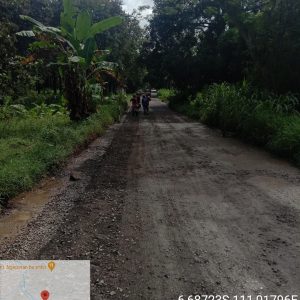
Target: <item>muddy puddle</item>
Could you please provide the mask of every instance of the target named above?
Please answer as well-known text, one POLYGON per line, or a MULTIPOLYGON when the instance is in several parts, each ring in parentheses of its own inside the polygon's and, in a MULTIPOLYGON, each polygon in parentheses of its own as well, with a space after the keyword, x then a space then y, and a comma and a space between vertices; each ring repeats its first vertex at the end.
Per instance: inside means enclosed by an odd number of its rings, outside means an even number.
POLYGON ((76 171, 79 166, 96 154, 99 155, 106 152, 104 151, 112 141, 114 129, 121 125, 115 124, 117 125, 111 127, 111 129, 107 131, 106 138, 99 138, 92 142, 86 150, 82 151, 79 155, 72 157, 63 169, 63 173, 64 175, 56 177, 50 177, 46 178, 35 187, 32 191, 23 193, 9 201, 9 206, 4 211, 0 213, 0 244, 3 239, 13 238, 19 234, 21 229, 25 227, 28 223, 42 211, 45 206, 59 191, 67 186, 70 181, 69 180, 70 174, 81 177, 81 174, 76 171))
POLYGON ((45 205, 50 201, 51 197, 62 185, 62 179, 50 178, 41 183, 37 188, 30 192, 24 193, 11 200, 10 201, 9 206, 0 216, 0 240, 6 238, 10 238, 18 234, 20 231, 33 217, 35 215, 44 208, 45 205))

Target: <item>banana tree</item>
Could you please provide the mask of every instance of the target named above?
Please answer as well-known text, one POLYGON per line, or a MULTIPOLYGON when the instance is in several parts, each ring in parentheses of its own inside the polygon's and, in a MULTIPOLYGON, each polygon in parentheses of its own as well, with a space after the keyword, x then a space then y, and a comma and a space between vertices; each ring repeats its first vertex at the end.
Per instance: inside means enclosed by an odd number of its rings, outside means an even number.
POLYGON ((117 16, 109 18, 93 24, 91 16, 87 11, 77 12, 71 0, 63 0, 64 11, 61 14, 61 25, 59 28, 47 26, 36 20, 28 16, 19 16, 23 19, 33 24, 32 30, 19 32, 18 36, 35 37, 40 40, 49 42, 54 45, 57 52, 57 60, 50 65, 57 65, 60 73, 64 80, 64 89, 65 97, 68 101, 68 106, 70 113, 71 120, 79 120, 86 117, 90 114, 89 107, 89 100, 91 97, 88 86, 88 80, 95 71, 101 67, 105 68, 105 63, 103 60, 103 55, 99 55, 99 50, 97 52, 96 35, 108 30, 122 23, 122 18, 117 16))

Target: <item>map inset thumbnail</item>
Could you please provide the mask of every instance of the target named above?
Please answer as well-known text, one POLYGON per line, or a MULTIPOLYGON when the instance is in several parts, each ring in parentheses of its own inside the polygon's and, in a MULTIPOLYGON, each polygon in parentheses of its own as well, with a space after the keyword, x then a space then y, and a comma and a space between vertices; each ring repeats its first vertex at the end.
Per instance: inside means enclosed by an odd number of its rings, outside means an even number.
POLYGON ((90 261, 50 261, 0 261, 0 300, 13 300, 17 299, 32 300, 86 300, 90 300, 90 261))

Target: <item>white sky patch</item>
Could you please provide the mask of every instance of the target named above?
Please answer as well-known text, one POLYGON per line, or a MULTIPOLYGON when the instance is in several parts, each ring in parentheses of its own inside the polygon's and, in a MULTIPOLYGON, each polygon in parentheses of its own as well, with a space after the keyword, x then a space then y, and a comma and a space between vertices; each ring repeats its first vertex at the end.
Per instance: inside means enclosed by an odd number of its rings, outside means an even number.
POLYGON ((141 21, 142 28, 143 27, 147 25, 147 20, 146 18, 152 13, 153 1, 154 0, 123 0, 123 8, 126 12, 131 13, 133 12, 133 10, 137 9, 141 6, 150 6, 151 8, 142 12, 143 19, 141 21))
POLYGON ((153 5, 153 0, 123 0, 123 7, 125 11, 131 13, 133 10, 139 8, 137 7, 148 5, 152 7, 153 5))

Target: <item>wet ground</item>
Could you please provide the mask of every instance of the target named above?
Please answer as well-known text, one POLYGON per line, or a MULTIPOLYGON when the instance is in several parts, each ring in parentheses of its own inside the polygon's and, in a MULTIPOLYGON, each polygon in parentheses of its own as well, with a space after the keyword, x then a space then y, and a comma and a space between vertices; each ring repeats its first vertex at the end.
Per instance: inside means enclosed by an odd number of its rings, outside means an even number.
POLYGON ((35 191, 11 202, 11 207, 0 219, 0 259, 90 259, 92 264, 92 299, 178 299, 181 294, 186 300, 189 295, 205 294, 254 295, 300 295, 300 174, 299 170, 263 151, 231 138, 222 138, 220 133, 170 111, 164 103, 153 101, 151 114, 137 119, 127 116, 122 123, 111 128, 104 137, 96 141, 81 156, 74 159, 52 186, 41 186, 35 191), (69 181, 69 172, 76 172, 77 181, 69 181))

